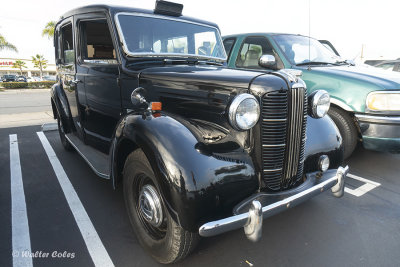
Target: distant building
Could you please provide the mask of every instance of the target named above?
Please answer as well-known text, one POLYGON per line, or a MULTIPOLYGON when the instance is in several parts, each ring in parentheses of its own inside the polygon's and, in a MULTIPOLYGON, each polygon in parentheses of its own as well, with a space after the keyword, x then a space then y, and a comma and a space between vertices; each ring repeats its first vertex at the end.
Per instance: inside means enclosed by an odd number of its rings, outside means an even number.
MULTIPOLYGON (((0 76, 2 76, 6 74, 11 74, 20 75, 20 70, 17 68, 13 68, 13 63, 15 63, 15 61, 20 60, 25 62, 27 68, 22 68, 22 72, 23 76, 30 77, 39 77, 40 75, 40 70, 37 68, 35 68, 33 63, 31 59, 9 58, 0 58, 0 76)), ((43 69, 43 76, 56 75, 56 65, 54 64, 49 64, 48 62, 46 69, 43 69)))

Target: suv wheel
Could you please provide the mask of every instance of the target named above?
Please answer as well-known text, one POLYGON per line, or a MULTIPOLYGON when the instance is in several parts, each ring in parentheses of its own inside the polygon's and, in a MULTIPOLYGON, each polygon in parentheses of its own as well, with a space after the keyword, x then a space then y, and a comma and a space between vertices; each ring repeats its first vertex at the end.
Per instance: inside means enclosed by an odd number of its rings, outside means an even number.
POLYGON ((328 112, 328 114, 332 119, 337 126, 343 139, 344 157, 345 159, 349 157, 353 152, 357 144, 358 136, 358 132, 353 119, 349 116, 347 112, 337 108, 331 107, 328 112))
POLYGON ((198 242, 199 238, 198 234, 189 232, 178 225, 172 218, 167 210, 160 194, 159 186, 156 179, 149 162, 142 150, 138 149, 130 154, 126 160, 123 172, 123 187, 125 203, 131 224, 136 235, 140 243, 150 254, 155 259, 159 262, 166 264, 176 262, 184 258, 194 249, 198 242))
POLYGON ((59 118, 61 117, 57 117, 58 129, 59 134, 61 142, 65 150, 70 151, 74 150, 73 149, 72 145, 69 142, 65 136, 65 132, 63 124, 61 119, 59 118))

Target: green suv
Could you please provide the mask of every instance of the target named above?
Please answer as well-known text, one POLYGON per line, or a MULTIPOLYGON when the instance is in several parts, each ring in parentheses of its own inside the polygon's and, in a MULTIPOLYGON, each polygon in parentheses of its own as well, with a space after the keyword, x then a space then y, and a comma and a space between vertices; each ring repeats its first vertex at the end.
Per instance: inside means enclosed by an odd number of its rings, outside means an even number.
POLYGON ((309 93, 318 90, 326 90, 331 96, 331 106, 328 113, 336 124, 343 138, 345 157, 349 157, 354 150, 358 140, 362 140, 363 146, 367 149, 400 153, 400 74, 381 70, 373 67, 355 66, 350 62, 343 60, 315 39, 300 35, 269 33, 247 33, 249 34, 231 35, 223 38, 230 68, 249 69, 268 72, 280 69, 302 77, 306 84, 309 93))

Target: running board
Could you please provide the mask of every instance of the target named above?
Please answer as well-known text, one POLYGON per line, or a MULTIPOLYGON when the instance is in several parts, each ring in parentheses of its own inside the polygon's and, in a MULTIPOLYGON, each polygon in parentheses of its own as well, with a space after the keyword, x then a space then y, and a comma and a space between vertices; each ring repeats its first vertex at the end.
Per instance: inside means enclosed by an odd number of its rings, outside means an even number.
POLYGON ((110 175, 109 156, 89 146, 84 144, 78 137, 73 134, 66 134, 65 136, 70 143, 83 158, 97 175, 105 179, 110 179, 110 175))

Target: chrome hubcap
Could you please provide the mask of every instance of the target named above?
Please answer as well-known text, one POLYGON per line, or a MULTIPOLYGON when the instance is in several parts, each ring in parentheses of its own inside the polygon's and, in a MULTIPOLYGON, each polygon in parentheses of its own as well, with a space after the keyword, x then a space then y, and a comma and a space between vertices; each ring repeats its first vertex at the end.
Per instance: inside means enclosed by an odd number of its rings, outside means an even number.
POLYGON ((163 218, 161 201, 159 197, 155 188, 151 185, 148 184, 143 186, 140 193, 139 200, 139 207, 144 219, 153 226, 158 227, 161 225, 163 218))

